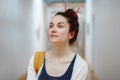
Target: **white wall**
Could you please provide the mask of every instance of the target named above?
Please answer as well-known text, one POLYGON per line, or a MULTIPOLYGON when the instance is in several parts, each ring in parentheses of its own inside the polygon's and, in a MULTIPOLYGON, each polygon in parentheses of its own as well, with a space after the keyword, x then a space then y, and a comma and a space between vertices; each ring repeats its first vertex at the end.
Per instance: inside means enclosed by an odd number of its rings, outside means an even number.
POLYGON ((33 17, 35 18, 33 18, 35 30, 35 41, 34 39, 35 45, 35 51, 45 51, 46 49, 47 44, 46 46, 47 40, 47 33, 46 32, 47 26, 45 26, 45 17, 44 13, 45 15, 44 10, 44 9, 43 5, 44 7, 43 0, 33 0, 33 17))
POLYGON ((93 23, 94 29, 94 44, 93 51, 95 55, 94 56, 94 68, 96 73, 99 78, 99 80, 120 80, 120 64, 119 60, 120 56, 120 4, 120 0, 93 0, 93 4, 94 16, 94 25, 93 23))
POLYGON ((30 58, 34 51, 33 49, 34 45, 34 36, 33 32, 34 32, 32 16, 32 0, 0 0, 0 80, 15 80, 19 77, 26 71, 28 64, 30 58))
POLYGON ((93 54, 94 56, 93 51, 93 20, 92 22, 93 18, 92 16, 93 14, 92 1, 93 0, 86 0, 86 19, 85 32, 85 54, 90 64, 90 66, 94 67, 93 66, 93 54))

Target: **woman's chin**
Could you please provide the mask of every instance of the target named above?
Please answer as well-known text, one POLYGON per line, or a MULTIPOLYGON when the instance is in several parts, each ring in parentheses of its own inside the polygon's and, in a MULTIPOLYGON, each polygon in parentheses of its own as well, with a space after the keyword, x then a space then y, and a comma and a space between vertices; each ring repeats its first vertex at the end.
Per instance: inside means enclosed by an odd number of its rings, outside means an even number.
POLYGON ((59 41, 53 40, 51 40, 51 44, 52 43, 54 44, 59 43, 59 41))
POLYGON ((51 40, 51 43, 54 44, 60 44, 62 42, 55 40, 51 40))

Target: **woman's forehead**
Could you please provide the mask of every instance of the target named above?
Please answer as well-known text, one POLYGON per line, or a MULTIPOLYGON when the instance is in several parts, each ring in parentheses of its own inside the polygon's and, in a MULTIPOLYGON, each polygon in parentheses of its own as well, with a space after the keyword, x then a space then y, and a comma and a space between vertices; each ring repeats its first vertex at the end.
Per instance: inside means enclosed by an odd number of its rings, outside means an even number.
POLYGON ((60 15, 55 15, 57 16, 54 16, 51 20, 52 23, 57 22, 67 22, 67 19, 64 17, 60 15))

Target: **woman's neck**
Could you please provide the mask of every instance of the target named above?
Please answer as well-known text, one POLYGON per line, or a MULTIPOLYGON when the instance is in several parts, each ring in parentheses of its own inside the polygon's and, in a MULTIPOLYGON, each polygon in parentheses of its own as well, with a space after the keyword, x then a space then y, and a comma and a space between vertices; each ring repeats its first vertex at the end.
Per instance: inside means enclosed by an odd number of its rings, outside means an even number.
POLYGON ((50 49, 46 52, 46 57, 45 55, 46 60, 54 62, 58 62, 56 63, 60 62, 64 63, 68 62, 72 62, 71 61, 73 58, 75 54, 70 48, 71 47, 67 44, 68 45, 63 44, 65 45, 59 44, 61 45, 55 45, 50 49))
POLYGON ((51 48, 51 53, 54 57, 59 58, 64 57, 70 55, 71 51, 72 52, 70 48, 69 44, 60 44, 58 45, 54 45, 52 49, 51 48))

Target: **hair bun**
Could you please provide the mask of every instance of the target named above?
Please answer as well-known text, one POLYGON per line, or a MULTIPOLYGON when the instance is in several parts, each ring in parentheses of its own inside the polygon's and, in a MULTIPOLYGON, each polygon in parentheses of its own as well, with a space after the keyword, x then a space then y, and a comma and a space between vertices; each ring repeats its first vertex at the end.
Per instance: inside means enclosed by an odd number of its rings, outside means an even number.
POLYGON ((71 17, 72 18, 76 20, 78 20, 78 17, 76 13, 73 9, 67 9, 65 13, 71 17))

